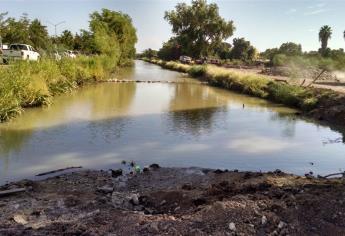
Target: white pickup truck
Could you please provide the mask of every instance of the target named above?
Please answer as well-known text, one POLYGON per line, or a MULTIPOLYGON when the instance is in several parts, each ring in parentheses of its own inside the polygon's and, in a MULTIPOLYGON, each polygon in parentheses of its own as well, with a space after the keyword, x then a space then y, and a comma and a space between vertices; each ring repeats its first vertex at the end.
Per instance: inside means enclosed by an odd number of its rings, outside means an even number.
POLYGON ((12 60, 25 60, 36 61, 40 59, 40 54, 33 49, 34 48, 29 45, 23 44, 11 44, 8 49, 3 50, 2 53, 3 54, 2 56, 5 63, 7 63, 12 60))

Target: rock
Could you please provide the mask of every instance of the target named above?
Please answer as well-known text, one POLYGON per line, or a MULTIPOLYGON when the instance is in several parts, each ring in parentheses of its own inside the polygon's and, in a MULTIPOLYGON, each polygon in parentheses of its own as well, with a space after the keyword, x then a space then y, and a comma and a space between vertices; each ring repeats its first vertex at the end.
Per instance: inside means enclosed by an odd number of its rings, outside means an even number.
POLYGON ((281 229, 285 227, 286 225, 286 223, 282 221, 280 221, 278 225, 278 229, 281 229))
POLYGON ((161 167, 159 165, 154 163, 155 164, 151 164, 149 167, 154 170, 158 169, 161 167))
POLYGON ((232 231, 236 231, 236 227, 235 223, 231 222, 229 225, 229 229, 232 231))
POLYGON ((149 172, 149 168, 145 167, 143 169, 144 174, 145 172, 149 172))
POLYGON ((262 216, 261 223, 263 225, 265 225, 267 222, 267 217, 266 216, 262 216))
POLYGON ((116 170, 111 170, 111 173, 113 178, 118 178, 116 177, 122 176, 123 172, 122 169, 118 169, 116 170))
POLYGON ((162 206, 166 204, 166 200, 164 200, 159 204, 162 206))
POLYGON ((225 172, 219 169, 216 170, 212 173, 219 174, 221 174, 225 172))
POLYGON ((107 194, 111 194, 113 191, 114 190, 113 187, 105 186, 97 188, 97 191, 101 193, 107 194))
POLYGON ((134 205, 139 205, 139 195, 137 194, 132 194, 130 198, 130 202, 134 205))
POLYGON ((188 183, 181 186, 183 187, 180 187, 184 190, 192 190, 192 185, 188 183))
POLYGON ((26 220, 24 215, 15 215, 13 218, 13 219, 16 223, 24 225, 28 224, 28 221, 26 220))
POLYGON ((160 229, 159 231, 159 227, 158 222, 152 222, 149 227, 151 233, 159 233, 160 229))

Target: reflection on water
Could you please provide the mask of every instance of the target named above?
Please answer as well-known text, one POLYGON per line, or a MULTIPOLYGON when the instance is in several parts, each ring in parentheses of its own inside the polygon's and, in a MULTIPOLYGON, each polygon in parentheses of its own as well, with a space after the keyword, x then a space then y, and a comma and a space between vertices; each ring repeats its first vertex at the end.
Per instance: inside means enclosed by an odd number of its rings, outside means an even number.
MULTIPOLYGON (((293 110, 258 99, 203 85, 193 84, 166 84, 104 83, 85 87, 71 94, 57 97, 51 107, 47 108, 28 109, 24 114, 11 122, 0 125, 0 184, 12 179, 26 177, 49 170, 81 165, 87 168, 104 168, 115 167, 123 160, 134 160, 143 165, 156 162, 166 166, 198 166, 202 167, 268 171, 276 168, 300 174, 311 170, 319 174, 337 171, 344 163, 344 144, 337 142, 327 145, 323 145, 324 140, 342 140, 342 134, 325 127, 301 119, 293 115, 293 110), (314 162, 314 166, 310 167, 309 162, 314 162)), ((157 66, 138 61, 135 67, 124 70, 115 75, 119 78, 147 80, 192 80, 179 73, 163 70, 157 66)))

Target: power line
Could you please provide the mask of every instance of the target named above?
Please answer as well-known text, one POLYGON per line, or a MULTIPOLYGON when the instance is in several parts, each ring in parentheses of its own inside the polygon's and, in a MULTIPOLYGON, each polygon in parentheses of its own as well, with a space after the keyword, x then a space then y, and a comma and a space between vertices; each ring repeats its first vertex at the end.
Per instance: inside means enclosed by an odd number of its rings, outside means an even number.
POLYGON ((62 21, 58 23, 55 24, 48 21, 47 20, 48 23, 54 26, 55 32, 55 37, 57 37, 57 26, 62 25, 60 24, 66 23, 66 21, 62 21))

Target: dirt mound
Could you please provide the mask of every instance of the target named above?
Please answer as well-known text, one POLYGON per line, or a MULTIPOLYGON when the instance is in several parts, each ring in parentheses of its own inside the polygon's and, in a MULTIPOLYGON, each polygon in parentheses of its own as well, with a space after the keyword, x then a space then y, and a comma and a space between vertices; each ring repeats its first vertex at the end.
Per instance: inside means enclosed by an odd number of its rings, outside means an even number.
POLYGON ((84 171, 64 175, 37 182, 23 181, 0 187, 0 191, 22 187, 28 188, 26 192, 0 197, 0 235, 195 235, 345 235, 345 186, 341 179, 328 179, 306 178, 285 174, 281 172, 263 173, 206 170, 194 168, 185 169, 165 168, 151 168, 140 174, 131 174, 113 178, 111 172, 93 171, 84 171))

